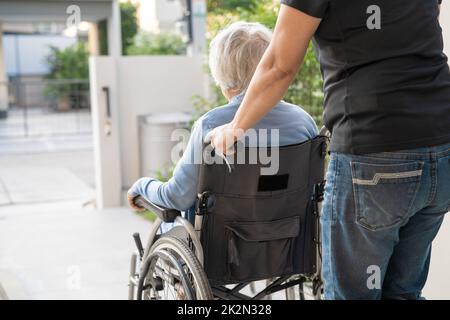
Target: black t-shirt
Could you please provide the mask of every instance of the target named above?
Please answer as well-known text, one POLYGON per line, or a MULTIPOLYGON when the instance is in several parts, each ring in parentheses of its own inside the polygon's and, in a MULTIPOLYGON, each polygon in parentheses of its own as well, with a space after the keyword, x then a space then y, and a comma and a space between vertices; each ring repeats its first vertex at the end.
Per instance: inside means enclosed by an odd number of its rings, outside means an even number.
POLYGON ((450 74, 447 58, 444 54, 442 32, 438 19, 439 13, 438 0, 281 0, 282 3, 295 8, 309 15, 323 19, 313 39, 318 55, 324 80, 325 103, 324 114, 324 123, 332 133, 331 151, 358 154, 393 151, 438 145, 450 142, 450 74))

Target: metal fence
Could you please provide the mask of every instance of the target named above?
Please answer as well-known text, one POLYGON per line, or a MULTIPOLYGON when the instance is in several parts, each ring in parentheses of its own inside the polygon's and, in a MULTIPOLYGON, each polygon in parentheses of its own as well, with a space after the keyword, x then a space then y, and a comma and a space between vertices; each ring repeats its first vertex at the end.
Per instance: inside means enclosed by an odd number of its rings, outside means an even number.
POLYGON ((0 138, 25 137, 39 136, 88 134, 92 133, 89 85, 88 80, 70 79, 66 80, 22 79, 12 79, 8 82, 0 83, 0 102, 7 106, 7 117, 0 119, 0 138))

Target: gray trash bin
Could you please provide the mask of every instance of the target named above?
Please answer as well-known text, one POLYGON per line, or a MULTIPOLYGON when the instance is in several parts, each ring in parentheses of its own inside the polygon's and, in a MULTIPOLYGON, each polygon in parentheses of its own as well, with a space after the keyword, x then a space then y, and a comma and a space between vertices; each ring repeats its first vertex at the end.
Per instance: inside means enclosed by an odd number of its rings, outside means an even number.
POLYGON ((189 113, 179 112, 171 113, 153 113, 139 116, 140 161, 140 172, 141 176, 149 176, 154 177, 157 173, 173 165, 171 155, 175 147, 180 147, 180 141, 172 141, 172 135, 176 129, 189 129, 189 123, 192 118, 189 113))

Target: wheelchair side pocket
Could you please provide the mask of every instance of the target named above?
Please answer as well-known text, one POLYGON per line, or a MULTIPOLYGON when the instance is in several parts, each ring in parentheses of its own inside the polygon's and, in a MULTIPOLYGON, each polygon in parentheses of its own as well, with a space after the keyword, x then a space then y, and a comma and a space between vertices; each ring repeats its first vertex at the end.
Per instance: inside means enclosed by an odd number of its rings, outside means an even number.
POLYGON ((288 218, 272 221, 262 222, 239 222, 227 223, 225 226, 227 237, 227 273, 229 280, 236 281, 247 281, 267 278, 289 274, 293 272, 293 255, 294 239, 299 236, 300 224, 300 218, 296 216, 288 218))
POLYGON ((386 229, 397 225, 408 218, 420 184, 424 162, 413 162, 390 164, 373 164, 357 162, 351 162, 353 189, 355 201, 356 219, 356 223, 370 230, 374 230, 386 229))

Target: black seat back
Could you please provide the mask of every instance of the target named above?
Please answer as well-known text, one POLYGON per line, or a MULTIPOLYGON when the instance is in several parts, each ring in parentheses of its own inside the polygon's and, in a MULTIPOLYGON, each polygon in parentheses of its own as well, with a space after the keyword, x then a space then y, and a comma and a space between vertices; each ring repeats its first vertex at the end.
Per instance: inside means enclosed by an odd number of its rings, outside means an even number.
POLYGON ((261 175, 261 169, 269 166, 261 164, 263 158, 257 157, 257 163, 247 163, 250 155, 255 155, 255 148, 245 149, 246 164, 233 164, 231 172, 226 164, 203 164, 200 171, 199 195, 204 194, 197 203, 209 203, 209 210, 197 210, 204 215, 202 227, 201 240, 205 256, 205 269, 211 282, 217 284, 243 282, 294 274, 313 274, 316 270, 316 243, 318 218, 312 214, 312 197, 314 186, 324 181, 324 167, 327 141, 325 137, 318 137, 303 143, 279 148, 279 171, 273 175, 261 175))

